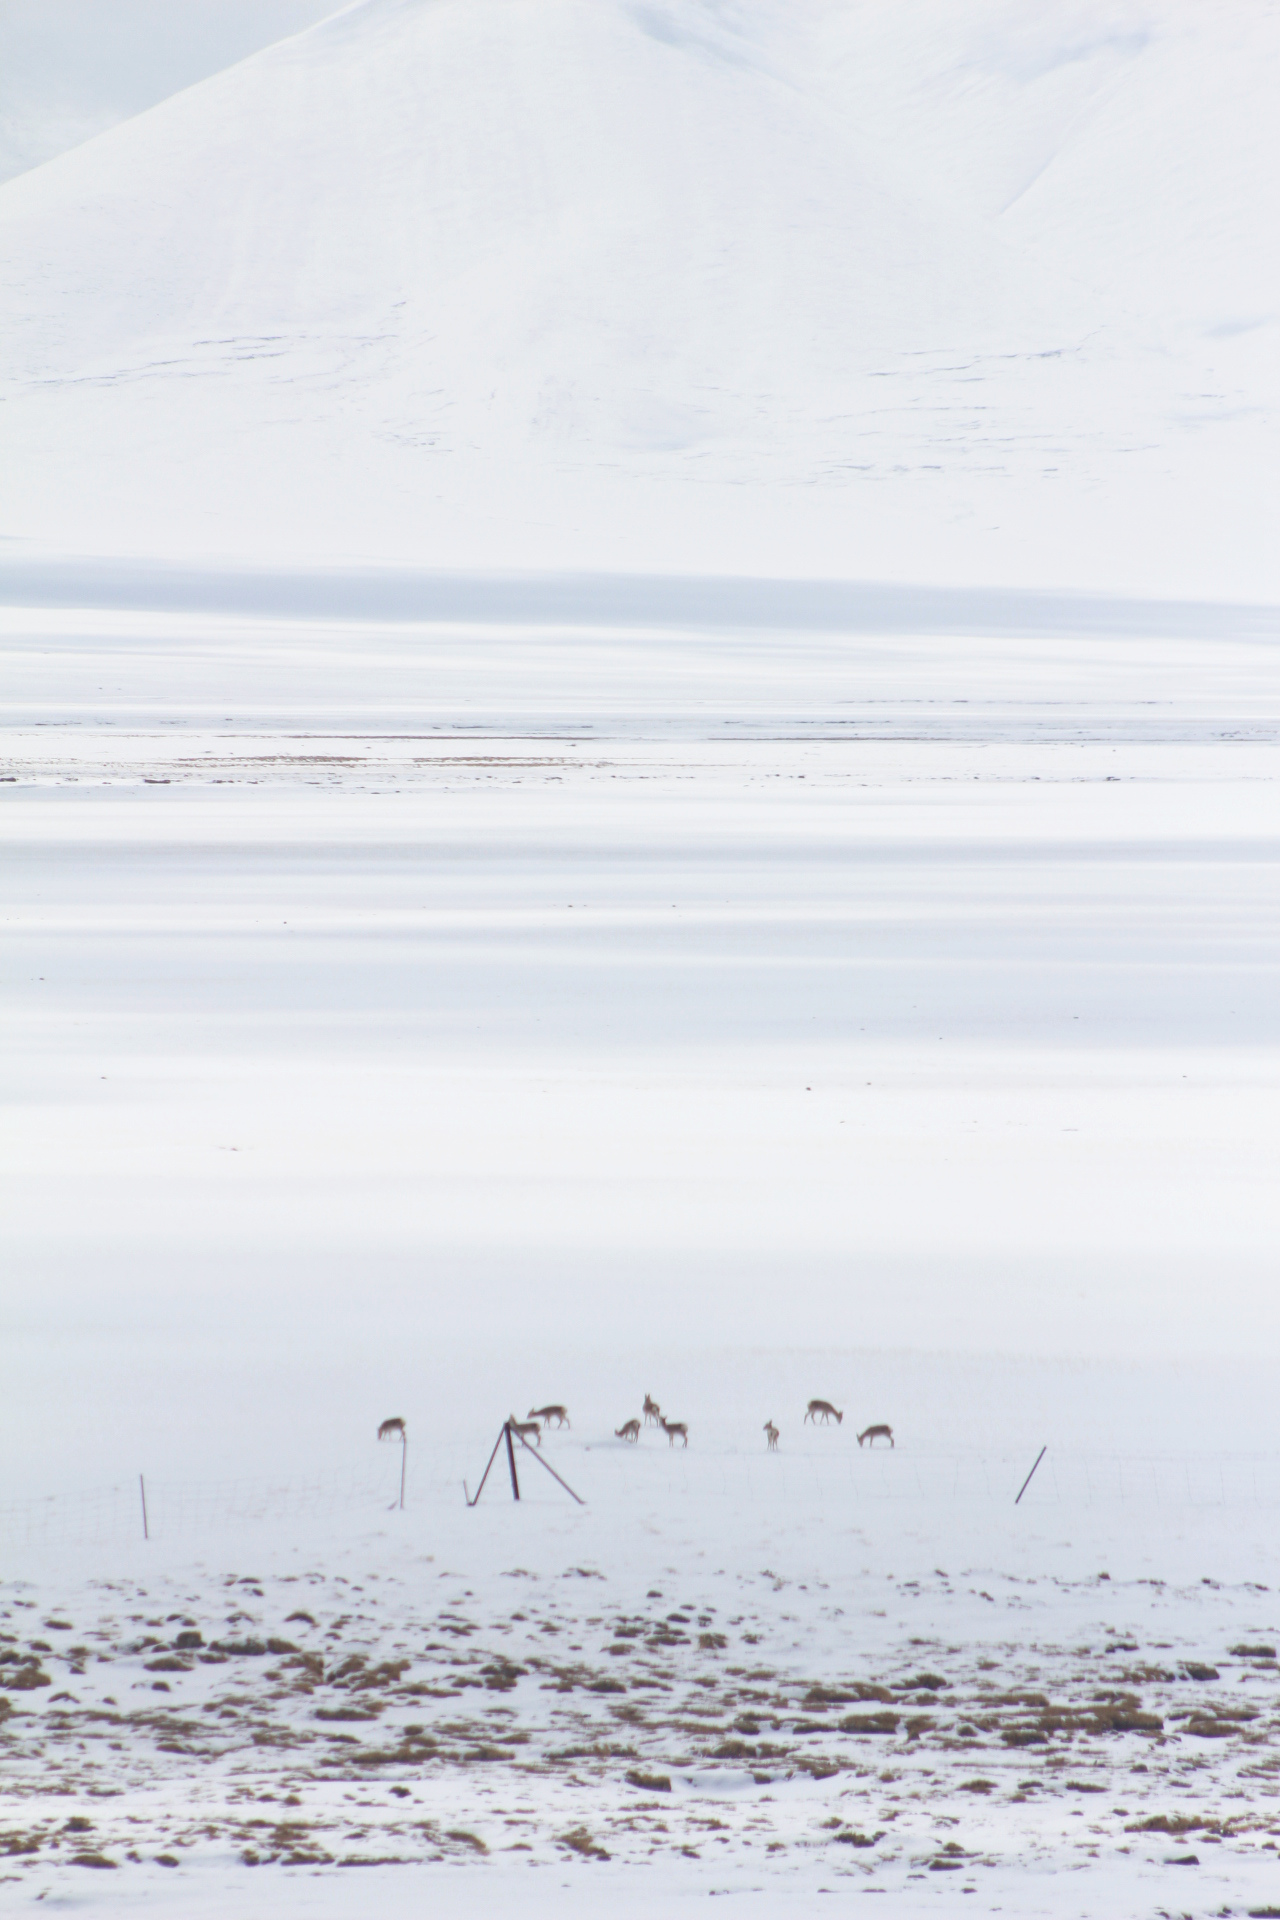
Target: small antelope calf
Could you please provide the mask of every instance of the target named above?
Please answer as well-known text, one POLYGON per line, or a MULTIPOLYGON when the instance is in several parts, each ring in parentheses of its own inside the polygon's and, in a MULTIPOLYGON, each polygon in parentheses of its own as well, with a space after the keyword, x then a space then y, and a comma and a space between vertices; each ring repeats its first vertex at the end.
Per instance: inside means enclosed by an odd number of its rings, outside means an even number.
POLYGON ((673 1445, 675 1436, 680 1434, 684 1446, 687 1448, 688 1442, 688 1432, 687 1423, 677 1421, 671 1423, 659 1415, 658 1423, 664 1432, 668 1435, 669 1445, 673 1445))
POLYGON ((378 1428, 377 1437, 379 1441, 392 1439, 397 1437, 403 1440, 407 1437, 404 1418, 394 1417, 381 1422, 378 1428))
POLYGON ((539 1409, 530 1409, 527 1419, 535 1420, 548 1424, 554 1423, 557 1427, 570 1427, 571 1424, 565 1407, 561 1405, 549 1405, 539 1409))
POLYGON ((779 1428, 770 1420, 765 1423, 764 1428, 767 1438, 767 1450, 777 1450, 779 1435, 779 1428))
POLYGON ((507 1424, 512 1432, 522 1438, 532 1435, 539 1447, 541 1443, 541 1429, 536 1421, 520 1422, 513 1415, 508 1418, 507 1424))
POLYGON ((632 1443, 637 1443, 640 1435, 641 1423, 639 1419, 634 1418, 624 1423, 621 1428, 615 1431, 615 1436, 632 1443))
POLYGON ((646 1424, 661 1424, 661 1415, 658 1403, 646 1392, 643 1405, 643 1415, 646 1424))
POLYGON ((864 1441, 868 1441, 874 1446, 876 1438, 887 1438, 892 1449, 894 1445, 893 1433, 890 1426, 886 1424, 873 1424, 857 1436, 859 1447, 863 1445, 864 1441))
POLYGON ((821 1399, 813 1399, 808 1404, 805 1421, 813 1419, 816 1425, 819 1416, 825 1425, 833 1416, 838 1424, 842 1423, 843 1415, 842 1411, 837 1409, 830 1403, 821 1399))

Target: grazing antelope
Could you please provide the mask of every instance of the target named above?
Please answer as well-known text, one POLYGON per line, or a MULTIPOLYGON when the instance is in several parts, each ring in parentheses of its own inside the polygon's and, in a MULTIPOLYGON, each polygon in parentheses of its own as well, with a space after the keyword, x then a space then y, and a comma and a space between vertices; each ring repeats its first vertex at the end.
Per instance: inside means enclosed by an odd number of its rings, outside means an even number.
POLYGON ((399 1438, 403 1440, 407 1437, 404 1418, 395 1417, 382 1421, 378 1428, 377 1437, 379 1441, 399 1438))
POLYGON ((777 1450, 779 1435, 779 1430, 770 1419, 763 1425, 767 1438, 767 1450, 777 1450))
POLYGON ((659 1406, 646 1391, 643 1407, 643 1413, 645 1424, 661 1424, 661 1415, 659 1406))
POLYGON ((516 1420, 514 1416, 509 1416, 507 1424, 512 1432, 522 1438, 532 1434, 539 1447, 541 1443, 541 1430, 536 1420, 523 1423, 516 1420))
POLYGON ((554 1422, 557 1427, 569 1427, 571 1424, 565 1407, 561 1405, 549 1405, 539 1409, 531 1409, 527 1417, 531 1420, 537 1420, 547 1424, 554 1422))
POLYGON ((812 1419, 816 1425, 819 1416, 824 1424, 828 1423, 833 1416, 838 1424, 842 1423, 843 1413, 827 1401, 819 1399, 813 1399, 808 1404, 805 1421, 812 1419))
POLYGON ((615 1436, 632 1443, 638 1443, 642 1423, 637 1419, 633 1418, 625 1423, 621 1428, 615 1431, 615 1436))
POLYGON ((688 1441, 688 1432, 687 1423, 678 1421, 670 1422, 659 1415, 658 1423, 669 1439, 669 1445, 673 1445, 675 1436, 679 1434, 682 1438, 683 1445, 687 1449, 688 1441))
POLYGON ((888 1439, 891 1448, 895 1445, 891 1427, 886 1424, 873 1424, 857 1436, 859 1447, 863 1445, 864 1441, 868 1441, 874 1446, 875 1439, 883 1437, 888 1439))

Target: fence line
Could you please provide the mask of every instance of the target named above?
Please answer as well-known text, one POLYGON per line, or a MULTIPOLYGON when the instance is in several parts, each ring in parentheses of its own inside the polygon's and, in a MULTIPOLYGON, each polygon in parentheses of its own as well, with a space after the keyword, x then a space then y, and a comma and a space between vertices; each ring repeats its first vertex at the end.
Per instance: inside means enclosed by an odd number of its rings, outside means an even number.
MULTIPOLYGON (((866 1503, 1008 1505, 1010 1510, 1037 1450, 983 1454, 885 1449, 874 1454, 812 1451, 772 1454, 651 1450, 596 1445, 565 1447, 588 1500, 645 1504, 709 1497, 761 1506, 777 1501, 844 1512, 866 1503)), ((1280 1507, 1280 1454, 1145 1455, 1074 1452, 1051 1445, 1018 1510, 1022 1517, 1056 1506, 1178 1510, 1280 1507)), ((236 1479, 197 1481, 145 1477, 147 1528, 151 1541, 197 1537, 223 1528, 380 1516, 399 1505, 399 1453, 384 1469, 297 1482, 236 1479)), ((8 1552, 58 1543, 91 1545, 144 1538, 137 1477, 116 1484, 0 1503, 0 1543, 8 1552)), ((418 1453, 409 1483, 408 1509, 462 1501, 462 1478, 475 1464, 474 1449, 453 1441, 418 1453)), ((558 1501, 554 1487, 543 1498, 558 1501)))
POLYGON ((145 1537, 155 1540, 195 1535, 221 1527, 385 1511, 398 1493, 398 1464, 394 1486, 372 1478, 337 1477, 308 1483, 264 1483, 242 1478, 217 1482, 195 1482, 145 1478, 145 1528, 137 1478, 119 1484, 0 1503, 0 1540, 7 1548, 62 1543, 94 1544, 145 1537))

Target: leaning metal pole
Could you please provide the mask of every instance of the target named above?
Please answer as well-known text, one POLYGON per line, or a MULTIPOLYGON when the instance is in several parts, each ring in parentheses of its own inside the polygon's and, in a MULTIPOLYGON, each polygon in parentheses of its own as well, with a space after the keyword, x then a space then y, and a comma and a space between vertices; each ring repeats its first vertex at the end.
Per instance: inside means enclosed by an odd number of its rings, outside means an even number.
POLYGON ((579 1504, 586 1504, 549 1464, 542 1455, 533 1448, 524 1440, 523 1435, 517 1435, 521 1443, 536 1461, 546 1469, 552 1476, 575 1500, 579 1504))
POLYGON ((1015 1506, 1019 1503, 1047 1450, 1047 1445, 1042 1447, 1015 1500, 1015 1506))
POLYGON ((504 1422, 504 1427, 500 1431, 483 1474, 476 1496, 472 1497, 467 1493, 466 1482, 464 1478, 464 1497, 468 1506, 473 1507, 478 1501, 482 1492, 495 1458, 501 1445, 506 1430, 504 1422))

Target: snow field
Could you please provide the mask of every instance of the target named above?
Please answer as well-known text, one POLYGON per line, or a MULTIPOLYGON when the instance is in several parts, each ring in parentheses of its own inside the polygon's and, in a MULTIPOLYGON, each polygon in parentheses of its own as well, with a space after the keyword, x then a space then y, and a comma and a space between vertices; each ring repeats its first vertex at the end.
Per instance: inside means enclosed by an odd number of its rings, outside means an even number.
MULTIPOLYGON (((434 1484, 378 1523, 268 1525, 206 1536, 198 1553, 163 1541, 109 1549, 87 1579, 82 1554, 43 1553, 0 1593, 10 1791, 4 1869, 12 1900, 198 1913, 233 1895, 305 1912, 344 1913, 373 1894, 394 1914, 422 1899, 464 1916, 478 1897, 514 1899, 534 1913, 563 1903, 732 1897, 735 1909, 779 1914, 820 1894, 886 1893, 907 1913, 940 1912, 963 1891, 1013 1913, 1057 1915, 1267 1903, 1277 1888, 1274 1530, 1241 1514, 1183 1508, 1135 1535, 1132 1513, 1026 1496, 1024 1504, 912 1498, 854 1507, 832 1499, 811 1442, 782 1499, 748 1505, 720 1462, 680 1455, 678 1484, 664 1444, 632 1449, 550 1433, 545 1450, 593 1499, 579 1510, 527 1465, 518 1508, 500 1481, 473 1512, 434 1484), (343 1885, 357 1865, 364 1893, 343 1885)), ((857 1468, 891 1475, 910 1461, 888 1453, 857 1468)))
MULTIPOLYGON (((8 1158, 11 1248, 42 1304, 25 1329, 39 1346, 56 1310, 75 1325, 96 1293, 144 1340, 200 1337, 237 1367, 253 1365, 250 1324, 307 1352, 343 1325, 361 1349, 400 1354, 406 1390, 435 1347, 548 1340, 572 1352, 652 1347, 656 1325, 695 1345, 835 1346, 1142 1355, 1274 1352, 1275 904, 1275 663, 1264 617, 1178 610, 1164 639, 1149 608, 1099 633, 1096 609, 1059 602, 1045 631, 1002 632, 1000 606, 956 596, 953 634, 911 631, 912 603, 789 637, 679 616, 629 627, 605 603, 522 630, 457 607, 439 622, 13 609, 9 618, 10 1072, 22 1115, 8 1158), (76 1205, 59 1204, 71 1153, 76 1205)), ((436 1390, 465 1395, 444 1363, 436 1390)))
POLYGON ((316 1915, 502 1900, 587 1911, 726 1896, 758 1913, 878 1888, 909 1914, 960 1898, 1047 1915, 1271 1903, 1274 1684, 1274 1618, 1273 1226, 1276 678, 1266 610, 803 591, 788 633, 771 586, 208 577, 17 568, 6 614, 6 1070, 6 1503, 7 1895, 191 1915, 246 1896, 316 1915), (465 1508, 501 1418, 555 1398, 575 1422, 544 1448, 589 1504, 579 1511, 529 1464, 518 1508, 500 1480, 465 1508), (691 1428, 688 1452, 612 1437, 649 1391, 691 1428), (408 1511, 394 1514, 399 1450, 372 1441, 389 1414, 409 1421, 408 1511), (859 1453, 856 1430, 889 1420, 897 1449, 859 1453), (839 1428, 802 1425, 814 1394, 846 1411, 839 1428), (154 1537, 138 1540, 137 1471, 149 1482, 154 1537), (227 1639, 297 1649, 207 1657, 227 1639), (1020 1508, 1012 1496, 1043 1443, 1050 1449, 1020 1508))

